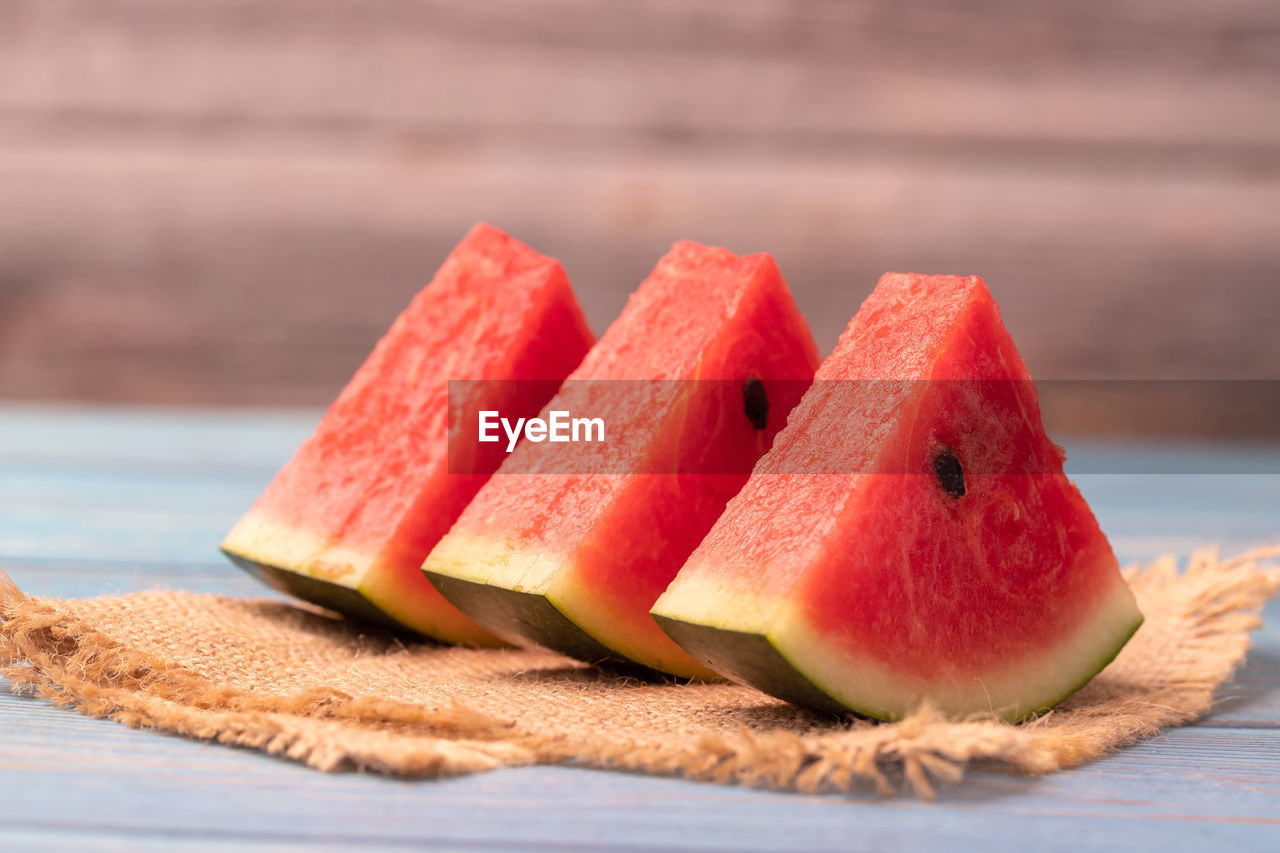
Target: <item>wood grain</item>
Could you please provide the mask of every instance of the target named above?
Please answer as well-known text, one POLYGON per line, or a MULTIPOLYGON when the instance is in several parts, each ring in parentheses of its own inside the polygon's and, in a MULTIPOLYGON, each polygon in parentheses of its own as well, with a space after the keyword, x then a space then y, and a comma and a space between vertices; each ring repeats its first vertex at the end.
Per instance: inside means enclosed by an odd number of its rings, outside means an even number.
MULTIPOLYGON (((1046 376, 1278 376, 1280 339, 1271 329, 1280 313, 1280 8, 1267 0, 1087 3, 708 2, 559 0, 493 3, 330 0, 312 2, 10 0, 0 10, 0 396, 16 397, 316 404, 332 398, 375 340, 472 221, 487 219, 564 261, 595 329, 602 330, 664 249, 681 236, 776 255, 825 350, 884 270, 975 272, 986 275, 1035 374, 1046 376)), ((1231 423, 1192 425, 1192 431, 1220 432, 1231 423)))
POLYGON ((1055 849, 1064 836, 1085 849, 1107 849, 1123 837, 1149 849, 1269 849, 1280 837, 1274 806, 1280 745, 1275 731, 1186 730, 1075 771, 1040 780, 978 771, 967 787, 944 791, 940 803, 784 795, 566 768, 515 769, 445 781, 397 782, 362 774, 324 775, 255 754, 150 734, 48 708, 37 701, 0 696, 0 713, 8 736, 0 743, 1 837, 13 833, 53 841, 79 837, 122 846, 164 840, 203 849, 236 842, 252 846, 294 844, 307 849, 596 850, 885 850, 1055 849))
MULTIPOLYGON (((569 768, 516 769, 452 780, 407 782, 354 773, 326 775, 259 754, 138 731, 0 691, 0 839, 7 849, 259 849, 641 850, 1007 850, 1114 847, 1118 838, 1139 849, 1273 849, 1280 844, 1280 689, 1280 607, 1273 603, 1244 668, 1211 718, 1075 770, 1042 778, 975 770, 964 787, 943 789, 941 802, 787 795, 569 768)), ((163 586, 239 596, 272 594, 216 557, 215 542, 312 426, 317 412, 0 407, 0 566, 34 595, 88 596, 163 586)), ((1087 474, 1079 482, 1104 528, 1127 560, 1219 542, 1234 550, 1279 536, 1280 474, 1208 474, 1239 449, 1214 444, 1180 448, 1127 443, 1080 443, 1067 449, 1119 472, 1143 470, 1152 457, 1174 450, 1202 461, 1198 475, 1087 474)))

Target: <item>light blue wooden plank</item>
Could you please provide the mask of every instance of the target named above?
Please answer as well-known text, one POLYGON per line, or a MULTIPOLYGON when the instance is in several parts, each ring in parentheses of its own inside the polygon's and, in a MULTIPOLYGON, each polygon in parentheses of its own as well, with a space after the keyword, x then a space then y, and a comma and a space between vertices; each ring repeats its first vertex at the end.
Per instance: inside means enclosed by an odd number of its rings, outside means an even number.
MULTIPOLYGON (((136 472, 25 463, 20 467, 0 463, 0 555, 25 555, 51 558, 169 560, 208 559, 209 550, 265 487, 275 468, 229 473, 217 469, 136 472)), ((1137 477, 1093 475, 1077 479, 1124 560, 1146 559, 1171 550, 1182 553, 1217 542, 1231 551, 1280 537, 1280 477, 1175 475, 1137 477)))
POLYGON ((973 849, 1030 845, 1050 849, 1114 845, 1119 839, 1132 849, 1181 848, 1190 843, 1263 846, 1280 841, 1280 731, 1182 730, 1068 773, 1038 779, 992 772, 973 773, 969 785, 944 790, 940 803, 856 797, 787 795, 569 768, 527 768, 436 782, 405 782, 357 774, 325 775, 261 756, 126 729, 14 697, 0 700, 0 712, 9 724, 0 747, 0 779, 23 781, 0 785, 0 825, 24 829, 89 827, 111 832, 238 833, 244 837, 385 844, 429 843, 484 849, 572 849, 576 845, 701 850, 839 849, 973 849))
POLYGON ((287 410, 148 408, 140 407, 19 405, 8 403, 0 405, 0 460, 78 460, 83 463, 127 464, 139 469, 175 465, 194 469, 213 459, 219 465, 276 468, 289 458, 296 446, 313 430, 322 412, 315 409, 287 410))
MULTIPOLYGON (((432 843, 463 849, 566 849, 570 844, 703 849, 878 849, 985 848, 996 825, 1005 846, 1072 847, 1124 842, 1135 849, 1198 846, 1276 847, 1279 744, 1274 727, 1280 708, 1280 613, 1273 605, 1258 647, 1211 723, 1170 735, 1077 771, 1041 780, 987 773, 934 806, 908 801, 798 797, 691 785, 677 781, 553 768, 518 770, 440 783, 405 783, 357 775, 325 776, 262 756, 133 731, 18 698, 0 698, 0 826, 9 827, 6 845, 66 839, 115 846, 290 843, 362 847, 432 843)), ((232 595, 266 592, 216 557, 216 542, 314 423, 315 414, 56 411, 0 407, 0 550, 18 582, 36 593, 76 596, 168 585, 232 595)), ((1143 558, 1225 539, 1228 547, 1245 547, 1280 533, 1280 477, 1207 473, 1198 476, 1083 474, 1080 485, 1124 558, 1143 558)), ((1214 448, 1200 448, 1202 470, 1218 472, 1214 448)), ((1080 462, 1086 472, 1111 463, 1101 456, 1080 462)))
MULTIPOLYGON (((56 406, 0 403, 0 463, 10 460, 77 460, 83 463, 127 464, 138 470, 168 465, 198 469, 213 459, 221 467, 279 467, 312 430, 323 412, 318 409, 212 409, 169 407, 56 406)), ((1102 474, 1195 474, 1227 476, 1249 474, 1280 475, 1280 447, 1236 441, 1228 445, 1204 441, 1142 440, 1140 448, 1135 442, 1072 436, 1057 436, 1068 453, 1067 471, 1074 476, 1102 474)))
POLYGON ((30 461, 19 464, 0 461, 0 504, 6 508, 35 505, 56 508, 94 508, 121 503, 144 506, 176 506, 197 511, 210 504, 217 506, 230 501, 241 502, 246 494, 254 497, 271 479, 278 468, 223 468, 207 466, 196 470, 178 469, 96 468, 73 461, 52 463, 30 461))
POLYGON ((6 512, 0 521, 0 558, 33 557, 90 561, 167 561, 178 563, 216 559, 218 545, 237 518, 250 505, 251 499, 235 509, 228 508, 195 516, 179 508, 171 510, 122 506, 106 507, 76 516, 34 509, 6 512))
MULTIPOLYGON (((196 510, 210 504, 217 506, 242 503, 246 495, 252 500, 278 470, 276 465, 251 468, 222 467, 209 460, 196 469, 174 465, 166 468, 100 467, 75 460, 13 462, 0 459, 0 509, 32 505, 87 509, 119 503, 144 506, 179 506, 196 510)), ((1165 516, 1224 518, 1239 514, 1253 522, 1280 527, 1280 475, 1094 475, 1075 477, 1086 497, 1097 507, 1147 514, 1156 519, 1165 516)))
POLYGON ((1280 599, 1274 599, 1263 610, 1263 626, 1252 634, 1252 647, 1242 668, 1238 670, 1233 679, 1218 690, 1216 704, 1212 713, 1197 725, 1209 727, 1229 727, 1234 726, 1280 728, 1280 599))
POLYGON ((192 592, 240 597, 255 597, 284 598, 217 555, 208 563, 177 564, 173 563, 103 562, 82 563, 23 558, 0 561, 0 566, 28 595, 64 598, 82 598, 100 595, 124 594, 157 588, 178 589, 192 592))
MULTIPOLYGON (((1167 552, 1185 556, 1195 549, 1218 544, 1228 554, 1269 542, 1280 542, 1280 475, 1112 475, 1090 474, 1074 478, 1123 562, 1149 560, 1167 552)), ((1133 454, 1140 455, 1146 451, 1138 447, 1133 454)))
MULTIPOLYGON (((113 826, 88 827, 72 830, 59 827, 10 827, 0 828, 0 841, 7 853, 23 853, 29 851, 73 850, 79 853, 160 853, 192 851, 244 851, 247 842, 252 842, 253 849, 281 853, 303 853, 321 848, 327 851, 366 849, 366 845, 346 843, 324 843, 280 842, 257 835, 246 837, 214 838, 212 833, 202 833, 194 838, 191 834, 146 829, 125 831, 113 826)), ((416 849, 411 845, 380 846, 379 849, 416 849)))
POLYGON ((223 536, 272 478, 275 469, 260 469, 249 473, 212 470, 203 472, 130 472, 126 470, 74 469, 61 464, 43 469, 26 463, 21 469, 0 463, 0 556, 27 556, 54 559, 184 561, 212 559, 223 536))

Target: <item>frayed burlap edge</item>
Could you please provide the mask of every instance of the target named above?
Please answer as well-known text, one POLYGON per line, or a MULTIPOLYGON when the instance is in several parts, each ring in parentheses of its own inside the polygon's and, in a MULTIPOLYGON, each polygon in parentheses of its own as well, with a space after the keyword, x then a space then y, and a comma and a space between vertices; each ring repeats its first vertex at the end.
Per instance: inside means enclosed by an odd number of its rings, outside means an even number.
MULTIPOLYGON (((764 726, 711 731, 691 723, 679 736, 591 731, 568 737, 478 712, 455 698, 440 707, 425 707, 319 687, 287 696, 258 696, 210 681, 187 669, 127 646, 67 613, 58 600, 28 598, 0 572, 0 670, 17 690, 127 725, 262 750, 326 771, 354 768, 401 776, 438 777, 534 763, 621 769, 711 782, 807 792, 849 792, 868 785, 883 794, 893 794, 898 773, 918 796, 933 798, 936 782, 959 783, 968 764, 983 763, 1036 774, 1062 770, 1206 714, 1212 707, 1214 691, 1236 670, 1250 646, 1249 633, 1261 624, 1260 609, 1280 588, 1280 569, 1262 564, 1280 555, 1278 546, 1221 559, 1215 551, 1197 552, 1182 573, 1171 556, 1125 571, 1148 621, 1113 664, 1093 682, 1053 712, 1021 726, 990 719, 952 721, 927 708, 893 724, 836 723, 799 732, 764 726)), ((208 595, 209 607, 223 606, 230 600, 208 595)))

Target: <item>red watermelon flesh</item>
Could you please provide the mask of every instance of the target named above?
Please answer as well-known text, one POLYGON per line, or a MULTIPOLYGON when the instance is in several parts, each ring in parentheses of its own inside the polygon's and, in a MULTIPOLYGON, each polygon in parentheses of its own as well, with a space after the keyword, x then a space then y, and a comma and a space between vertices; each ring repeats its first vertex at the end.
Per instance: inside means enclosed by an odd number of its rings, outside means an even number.
POLYGON ((1142 620, 1108 543, 1078 490, 1062 473, 1063 452, 1044 433, 1034 387, 984 283, 977 277, 887 275, 854 318, 772 449, 652 610, 663 628, 705 666, 800 704, 887 719, 899 718, 926 701, 957 717, 980 712, 1019 720, 1051 706, 1090 679, 1117 654, 1142 620))
POLYGON ((501 447, 481 445, 464 474, 451 474, 448 465, 448 380, 455 378, 540 380, 482 384, 482 393, 466 402, 472 409, 499 408, 532 416, 591 347, 593 339, 560 264, 483 223, 454 248, 430 284, 416 296, 339 396, 317 428, 222 543, 231 559, 272 586, 351 615, 454 642, 493 646, 499 642, 445 601, 421 575, 420 563, 502 459, 501 447))
POLYGON ((543 412, 558 410, 601 417, 607 426, 608 446, 581 444, 551 456, 544 445, 521 443, 428 558, 423 569, 445 596, 481 624, 506 638, 532 641, 584 659, 621 659, 682 676, 709 676, 661 632, 647 611, 745 479, 807 386, 818 361, 811 335, 775 265, 767 255, 737 256, 688 242, 677 244, 632 297, 623 312, 543 412), (768 414, 756 423, 745 409, 744 390, 751 379, 760 381, 768 414))

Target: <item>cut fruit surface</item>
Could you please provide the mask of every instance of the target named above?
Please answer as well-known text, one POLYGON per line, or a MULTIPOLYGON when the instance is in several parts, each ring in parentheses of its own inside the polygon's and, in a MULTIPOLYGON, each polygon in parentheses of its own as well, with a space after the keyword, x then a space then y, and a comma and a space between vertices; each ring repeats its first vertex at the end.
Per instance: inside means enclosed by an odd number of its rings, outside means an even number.
POLYGON ((319 425, 221 545, 232 561, 277 589, 358 618, 452 642, 491 646, 500 642, 453 607, 421 576, 420 564, 504 456, 498 445, 477 445, 464 473, 450 473, 448 380, 537 380, 481 383, 456 415, 473 420, 480 409, 500 409, 524 416, 534 415, 589 349, 593 340, 561 265, 493 228, 478 224, 450 254, 430 284, 413 299, 331 407, 319 425))
POLYGON ((818 361, 811 335, 774 263, 767 255, 737 257, 725 250, 680 242, 665 256, 543 413, 559 410, 601 418, 609 435, 607 445, 579 445, 554 455, 545 446, 523 441, 480 492, 425 562, 423 569, 444 595, 480 624, 503 636, 532 641, 583 659, 619 658, 680 676, 710 676, 658 628, 648 609, 742 483, 807 386, 818 361))
POLYGON ((1047 709, 1085 683, 1114 657, 1142 620, 1104 535, 1078 490, 1062 472, 1063 453, 1044 433, 1034 386, 981 278, 888 274, 859 310, 768 454, 653 608, 653 616, 670 636, 708 668, 800 705, 895 720, 926 702, 954 716, 992 713, 1015 721, 1047 709))

